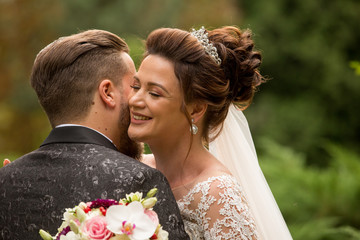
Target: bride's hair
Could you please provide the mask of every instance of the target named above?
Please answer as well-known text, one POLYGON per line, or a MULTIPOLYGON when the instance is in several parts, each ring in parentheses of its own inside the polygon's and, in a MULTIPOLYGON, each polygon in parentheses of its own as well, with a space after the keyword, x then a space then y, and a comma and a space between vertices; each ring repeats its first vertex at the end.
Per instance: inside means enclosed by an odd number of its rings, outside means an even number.
POLYGON ((173 62, 175 74, 179 80, 182 91, 184 97, 183 110, 191 124, 189 113, 185 109, 185 104, 197 102, 209 104, 207 110, 204 116, 204 128, 202 134, 203 139, 208 143, 210 134, 215 138, 221 130, 224 121, 227 115, 230 104, 233 103, 243 109, 247 108, 250 104, 254 95, 257 86, 261 84, 264 80, 258 69, 261 63, 261 54, 254 50, 254 44, 251 38, 252 35, 250 30, 242 31, 235 27, 227 26, 209 31, 207 31, 209 40, 217 50, 221 63, 219 66, 211 56, 207 53, 196 37, 192 36, 189 32, 178 29, 168 28, 163 28, 153 31, 148 37, 146 41, 146 51, 145 55, 154 54, 162 56, 173 62))

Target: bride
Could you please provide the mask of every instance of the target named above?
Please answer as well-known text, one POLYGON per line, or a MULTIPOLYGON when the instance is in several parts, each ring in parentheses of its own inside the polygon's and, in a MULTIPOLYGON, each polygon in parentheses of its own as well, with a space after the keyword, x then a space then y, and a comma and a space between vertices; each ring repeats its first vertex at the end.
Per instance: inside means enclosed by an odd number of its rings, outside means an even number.
POLYGON ((208 31, 203 28, 189 33, 183 30, 166 28, 153 31, 146 40, 146 52, 145 57, 133 81, 129 101, 131 116, 131 122, 128 133, 132 139, 147 143, 154 155, 144 157, 144 162, 160 170, 168 178, 185 223, 186 230, 192 239, 269 239, 273 240, 292 239, 287 227, 259 166, 247 122, 240 109, 245 109, 251 103, 256 87, 262 83, 263 79, 258 70, 261 60, 261 54, 255 50, 250 31, 241 31, 237 28, 231 26, 208 31))

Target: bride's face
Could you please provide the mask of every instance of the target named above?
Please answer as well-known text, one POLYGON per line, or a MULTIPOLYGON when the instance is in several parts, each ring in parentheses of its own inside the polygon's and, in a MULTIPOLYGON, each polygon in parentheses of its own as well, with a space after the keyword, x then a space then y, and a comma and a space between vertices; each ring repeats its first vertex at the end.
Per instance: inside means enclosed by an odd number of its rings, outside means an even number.
POLYGON ((131 116, 131 123, 128 130, 129 137, 134 140, 148 143, 150 146, 154 144, 167 144, 176 143, 176 141, 181 141, 182 136, 190 134, 188 121, 185 115, 181 110, 181 106, 183 101, 183 97, 180 88, 179 82, 175 75, 173 63, 161 56, 157 55, 149 55, 143 61, 137 72, 131 85, 132 89, 129 96, 129 105, 131 116))

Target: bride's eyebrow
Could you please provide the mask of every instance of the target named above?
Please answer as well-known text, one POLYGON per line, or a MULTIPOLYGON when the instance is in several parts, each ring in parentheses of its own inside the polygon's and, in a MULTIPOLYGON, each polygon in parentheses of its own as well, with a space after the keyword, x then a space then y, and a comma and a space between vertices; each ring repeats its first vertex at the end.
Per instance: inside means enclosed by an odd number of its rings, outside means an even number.
POLYGON ((153 82, 148 82, 147 85, 150 86, 156 86, 160 88, 164 91, 169 95, 170 95, 170 94, 165 87, 160 84, 153 82))
MULTIPOLYGON (((156 86, 160 88, 165 91, 168 95, 171 95, 167 89, 165 87, 158 83, 154 82, 148 82, 147 85, 151 87, 152 86, 156 86)), ((133 77, 136 81, 141 82, 139 77, 135 75, 133 76, 135 77, 133 77)))

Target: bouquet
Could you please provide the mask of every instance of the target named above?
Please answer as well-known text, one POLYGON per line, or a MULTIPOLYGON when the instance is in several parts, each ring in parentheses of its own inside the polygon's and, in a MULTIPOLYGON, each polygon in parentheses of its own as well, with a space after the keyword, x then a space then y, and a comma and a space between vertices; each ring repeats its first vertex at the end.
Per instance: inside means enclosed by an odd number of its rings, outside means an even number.
POLYGON ((117 201, 110 199, 98 199, 94 201, 86 203, 82 202, 77 206, 73 208, 67 208, 63 216, 63 224, 58 228, 58 232, 53 238, 47 231, 40 230, 40 236, 45 240, 147 240, 149 239, 168 240, 168 232, 162 229, 157 214, 152 209, 157 200, 154 196, 157 191, 156 187, 148 192, 145 198, 142 197, 142 193, 136 192, 137 193, 126 194, 126 198, 117 201))

